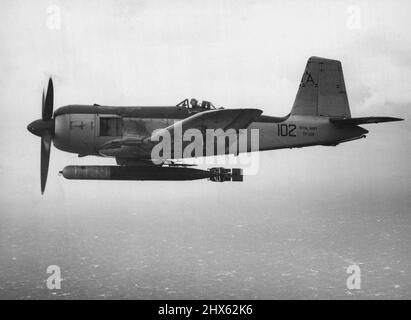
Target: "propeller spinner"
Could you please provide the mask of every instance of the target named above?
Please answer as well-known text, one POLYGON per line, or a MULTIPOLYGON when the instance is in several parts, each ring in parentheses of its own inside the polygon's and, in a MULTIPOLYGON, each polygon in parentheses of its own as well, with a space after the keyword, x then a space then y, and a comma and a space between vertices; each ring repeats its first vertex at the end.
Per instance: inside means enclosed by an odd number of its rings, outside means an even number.
POLYGON ((42 94, 42 118, 34 121, 30 123, 27 127, 28 131, 37 136, 41 137, 41 164, 40 168, 41 184, 41 192, 43 195, 47 179, 48 170, 50 154, 51 144, 54 134, 54 130, 53 107, 54 92, 52 79, 50 77, 48 84, 46 95, 42 94))

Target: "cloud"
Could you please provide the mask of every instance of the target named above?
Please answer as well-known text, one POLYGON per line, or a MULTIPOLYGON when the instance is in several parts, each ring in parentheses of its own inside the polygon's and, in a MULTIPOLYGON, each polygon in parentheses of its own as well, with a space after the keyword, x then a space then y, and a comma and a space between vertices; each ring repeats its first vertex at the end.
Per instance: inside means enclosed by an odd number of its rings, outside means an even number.
POLYGON ((411 92, 409 82, 409 76, 411 73, 411 58, 409 54, 411 51, 411 45, 404 33, 386 26, 376 26, 363 31, 346 44, 352 54, 343 63, 344 70, 347 89, 353 114, 358 114, 365 115, 370 114, 375 115, 379 113, 386 115, 402 116, 408 117, 411 115, 409 106, 411 103, 411 92))

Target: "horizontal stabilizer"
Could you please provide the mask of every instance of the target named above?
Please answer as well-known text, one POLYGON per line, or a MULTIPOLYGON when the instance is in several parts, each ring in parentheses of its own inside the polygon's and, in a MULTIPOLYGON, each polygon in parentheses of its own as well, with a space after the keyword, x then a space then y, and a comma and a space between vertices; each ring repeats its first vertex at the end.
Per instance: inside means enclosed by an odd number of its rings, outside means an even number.
POLYGON ((354 125, 367 124, 374 123, 387 122, 400 121, 404 120, 404 119, 392 117, 359 117, 357 118, 336 119, 330 119, 331 122, 338 125, 354 125))

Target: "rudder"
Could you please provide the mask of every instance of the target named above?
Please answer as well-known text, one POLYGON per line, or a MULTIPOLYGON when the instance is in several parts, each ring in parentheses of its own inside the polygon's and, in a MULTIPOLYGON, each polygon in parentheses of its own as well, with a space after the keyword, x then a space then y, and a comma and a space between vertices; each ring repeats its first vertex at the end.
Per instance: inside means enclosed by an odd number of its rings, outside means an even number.
POLYGON ((344 79, 341 63, 340 61, 316 57, 310 57, 307 63, 298 91, 291 113, 293 115, 299 115, 320 116, 338 118, 349 118, 351 117, 344 79))

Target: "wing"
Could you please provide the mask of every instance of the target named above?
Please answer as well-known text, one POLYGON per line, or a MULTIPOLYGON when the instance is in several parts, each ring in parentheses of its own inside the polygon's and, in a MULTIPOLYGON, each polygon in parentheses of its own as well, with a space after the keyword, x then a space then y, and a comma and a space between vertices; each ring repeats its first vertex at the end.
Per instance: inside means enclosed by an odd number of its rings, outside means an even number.
POLYGON ((150 157, 152 147, 158 143, 160 137, 168 131, 173 141, 175 141, 175 131, 180 129, 182 133, 189 129, 197 129, 203 137, 207 129, 214 129, 212 130, 222 129, 224 132, 229 129, 239 130, 247 128, 255 119, 261 115, 262 110, 256 109, 219 109, 197 113, 189 117, 177 122, 170 126, 156 131, 150 136, 144 138, 140 137, 127 137, 120 139, 114 139, 104 144, 98 149, 98 153, 103 156, 124 157, 150 157))
POLYGON ((212 110, 199 113, 196 114, 177 122, 170 126, 156 131, 151 137, 146 139, 146 141, 158 141, 159 137, 163 135, 167 130, 174 141, 175 136, 175 132, 178 128, 183 134, 186 130, 193 129, 197 129, 204 135, 206 130, 210 129, 214 130, 221 129, 225 131, 229 129, 237 130, 246 128, 257 118, 262 114, 262 110, 256 109, 220 109, 216 110, 212 110))

